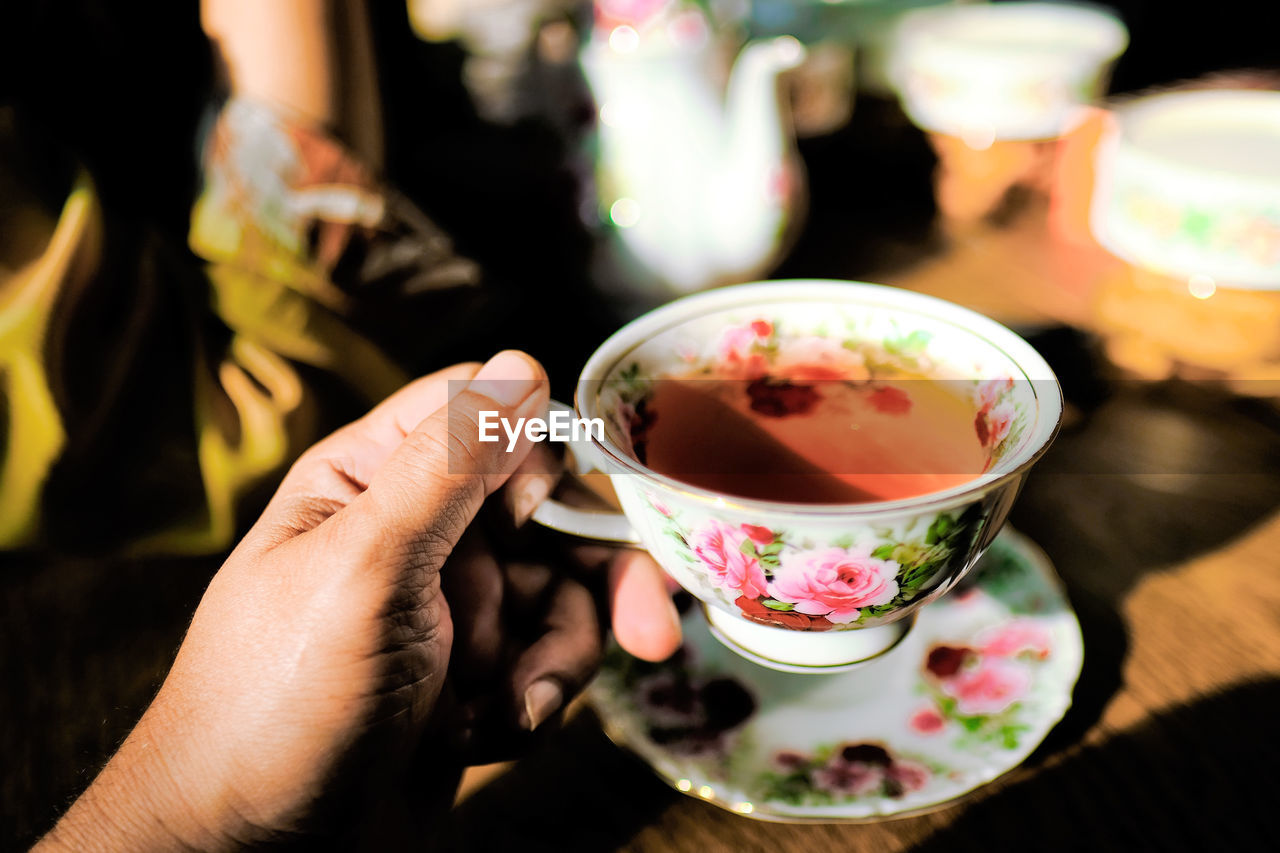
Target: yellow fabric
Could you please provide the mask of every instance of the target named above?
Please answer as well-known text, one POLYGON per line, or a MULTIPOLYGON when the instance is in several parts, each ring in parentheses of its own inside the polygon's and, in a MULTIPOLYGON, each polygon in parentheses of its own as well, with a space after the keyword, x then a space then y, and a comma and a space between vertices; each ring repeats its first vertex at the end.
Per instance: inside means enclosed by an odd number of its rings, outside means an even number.
MULTIPOLYGON (((335 365, 334 348, 315 333, 334 332, 334 324, 315 320, 303 298, 272 285, 255 294, 250 276, 231 268, 211 268, 217 296, 215 310, 226 313, 231 325, 247 330, 233 337, 226 357, 213 367, 199 357, 193 382, 194 425, 206 512, 183 525, 145 538, 130 548, 139 552, 198 553, 224 549, 234 533, 236 501, 246 488, 285 465, 308 435, 290 435, 287 423, 303 406, 306 392, 293 366, 270 345, 309 363, 335 365), (217 411, 228 403, 233 411, 234 430, 217 411)), ((45 361, 45 334, 58 298, 73 276, 91 276, 98 252, 103 216, 91 180, 82 173, 40 255, 12 274, 0 266, 0 390, 7 402, 6 442, 0 472, 0 549, 33 545, 39 532, 41 489, 65 442, 65 429, 48 383, 45 361)))
MULTIPOLYGON (((174 310, 151 321, 172 324, 193 368, 189 390, 162 399, 188 399, 190 434, 172 443, 194 454, 200 480, 180 486, 190 493, 190 512, 147 530, 145 524, 115 546, 131 553, 208 553, 228 548, 237 527, 237 509, 248 490, 267 485, 318 436, 316 395, 301 376, 298 365, 308 365, 338 378, 371 404, 403 384, 409 378, 372 343, 355 332, 342 317, 349 299, 330 279, 325 263, 309 255, 302 240, 303 226, 232 192, 243 177, 235 169, 296 181, 298 162, 253 161, 256 127, 249 126, 245 143, 206 157, 206 185, 191 219, 190 247, 206 261, 203 292, 179 294, 198 305, 193 317, 174 310), (280 223, 297 230, 293 239, 279 239, 280 223)), ((50 329, 60 312, 75 312, 79 296, 94 286, 103 254, 105 223, 93 181, 82 171, 55 220, 31 197, 0 200, 0 281, 0 549, 66 545, 41 540, 47 513, 57 511, 43 495, 68 444, 69 425, 59 409, 57 371, 76 372, 79 366, 58 359, 50 329)), ((309 138, 303 153, 333 171, 335 162, 349 173, 359 173, 336 144, 309 138)), ((125 272, 125 282, 166 274, 164 265, 146 256, 135 259, 140 269, 125 272)), ((155 450, 149 476, 162 479, 180 468, 167 462, 172 446, 155 450)), ((105 514, 119 490, 150 486, 129 481, 98 484, 105 514)), ((24 187, 22 170, 0 161, 0 187, 24 187)), ((183 288, 200 277, 162 279, 161 288, 183 288)), ((128 357, 123 351, 95 353, 99 358, 128 357)), ((94 446, 89 453, 112 453, 115 448, 94 446)), ((261 123, 260 113, 245 113, 261 123)))
POLYGON ((92 262, 101 230, 101 212, 88 176, 81 173, 41 254, 14 273, 0 265, 0 392, 8 402, 5 454, 0 464, 0 549, 30 544, 37 534, 39 497, 51 467, 62 448, 66 435, 46 377, 42 356, 44 340, 57 295, 70 275, 84 273, 86 261, 92 262))

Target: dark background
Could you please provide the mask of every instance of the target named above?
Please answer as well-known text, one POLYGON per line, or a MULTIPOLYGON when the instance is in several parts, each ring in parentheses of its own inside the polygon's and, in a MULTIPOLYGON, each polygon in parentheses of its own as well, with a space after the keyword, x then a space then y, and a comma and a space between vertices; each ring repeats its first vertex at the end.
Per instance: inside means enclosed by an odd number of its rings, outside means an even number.
MULTIPOLYGON (((479 120, 458 77, 463 54, 455 45, 427 45, 410 36, 402 1, 372 2, 388 128, 388 176, 452 234, 462 252, 480 261, 506 304, 495 335, 458 343, 457 358, 483 357, 499 337, 505 346, 525 345, 548 362, 554 376, 569 375, 618 319, 617 309, 593 299, 588 273, 592 237, 577 214, 586 193, 582 146, 593 116, 585 91, 562 79, 538 80, 533 117, 507 128, 479 120), (579 335, 549 332, 565 326, 566 313, 577 315, 579 335)), ((185 246, 186 221, 197 180, 195 147, 199 122, 215 96, 212 60, 200 29, 196 1, 6 0, 0 7, 0 103, 13 103, 87 164, 97 181, 109 219, 138 218, 158 227, 178 247, 185 246)), ((779 271, 852 276, 848 261, 873 256, 883 264, 882 243, 918 239, 907 226, 931 220, 926 167, 914 186, 897 186, 905 164, 928 156, 913 128, 858 120, 831 136, 808 141, 803 152, 814 174, 812 224, 821 223, 842 234, 846 256, 839 270, 805 261, 806 244, 797 246, 799 257, 779 271), (827 204, 823 191, 843 184, 856 188, 859 205, 827 204), (863 167, 827 170, 827 156, 861 163, 863 167)), ((1113 91, 1129 92, 1229 68, 1280 68, 1280 51, 1267 4, 1242 0, 1195 4, 1184 0, 1123 0, 1113 3, 1131 28, 1131 44, 1114 71, 1113 91)))

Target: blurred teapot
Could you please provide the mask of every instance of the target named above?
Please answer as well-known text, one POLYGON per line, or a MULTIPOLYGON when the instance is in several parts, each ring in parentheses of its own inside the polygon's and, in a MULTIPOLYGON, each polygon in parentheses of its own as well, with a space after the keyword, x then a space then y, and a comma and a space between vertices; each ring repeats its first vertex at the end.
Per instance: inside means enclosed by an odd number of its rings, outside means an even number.
POLYGON ((599 110, 597 189, 601 210, 611 222, 631 273, 668 294, 757 277, 777 254, 802 196, 802 172, 795 154, 790 118, 779 99, 778 75, 802 62, 806 51, 796 39, 786 36, 745 45, 729 71, 727 57, 735 45, 717 37, 711 4, 689 0, 595 0, 595 30, 579 58, 599 110))

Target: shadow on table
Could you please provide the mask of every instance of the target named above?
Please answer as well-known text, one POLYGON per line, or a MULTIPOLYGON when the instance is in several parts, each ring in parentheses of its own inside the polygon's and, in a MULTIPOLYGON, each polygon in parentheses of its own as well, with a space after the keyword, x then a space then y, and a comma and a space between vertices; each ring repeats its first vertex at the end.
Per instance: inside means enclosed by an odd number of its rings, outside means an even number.
POLYGON ((1230 543, 1270 515, 1280 503, 1280 410, 1266 401, 1238 396, 1211 382, 1122 380, 1108 381, 1099 377, 1106 369, 1090 350, 1090 339, 1076 332, 1053 330, 1030 338, 1060 376, 1068 406, 1078 413, 1035 468, 1013 512, 1011 522, 1046 550, 1067 582, 1086 586, 1099 598, 1117 605, 1147 572, 1176 566, 1230 543))
POLYGON ((1068 405, 1076 414, 1032 473, 1011 517, 1011 523, 1038 543, 1054 561, 1082 625, 1086 659, 1070 712, 1029 760, 1036 764, 1081 737, 1096 721, 1121 682, 1121 671, 1128 646, 1121 610, 1125 598, 1146 574, 1177 566, 1235 541, 1273 513, 1280 500, 1280 412, 1266 402, 1235 396, 1211 383, 1109 380, 1089 336, 1067 329, 1048 329, 1028 337, 1059 375, 1068 405))
POLYGON ((1280 678, 1241 685, 1155 714, 1136 727, 1085 748, 1068 759, 971 806, 916 849, 917 853, 1027 849, 1043 851, 1116 850, 1199 850, 1268 851, 1280 849, 1280 811, 1276 810, 1274 777, 1280 762, 1280 742, 1274 734, 1275 709, 1280 706, 1280 678))
MULTIPOLYGON (((1280 678, 1240 685, 1155 714, 1131 730, 1121 732, 988 797, 954 809, 954 819, 912 848, 919 853, 1007 850, 1067 851, 1090 850, 1197 850, 1268 851, 1280 849, 1280 814, 1274 807, 1272 778, 1280 760, 1280 742, 1273 736, 1274 709, 1280 706, 1280 678)), ((492 850, 611 850, 627 846, 642 828, 660 823, 667 828, 709 821, 708 831, 733 849, 766 849, 782 838, 799 848, 834 849, 851 844, 853 827, 779 826, 749 822, 684 800, 653 777, 639 762, 619 750, 605 749, 593 719, 584 714, 553 739, 554 747, 532 756, 458 806, 446 832, 437 841, 441 849, 492 850)))
POLYGON ((661 782, 641 761, 608 742, 593 714, 587 712, 577 716, 538 749, 455 807, 450 824, 433 843, 440 850, 517 850, 526 851, 613 850, 620 847, 682 796, 661 782))

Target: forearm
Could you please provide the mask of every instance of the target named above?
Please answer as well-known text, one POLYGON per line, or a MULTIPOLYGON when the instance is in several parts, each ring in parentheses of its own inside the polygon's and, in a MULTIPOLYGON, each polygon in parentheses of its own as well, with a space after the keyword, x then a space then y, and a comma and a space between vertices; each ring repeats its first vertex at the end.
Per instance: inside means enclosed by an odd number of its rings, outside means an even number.
POLYGON ((381 167, 383 148, 382 123, 371 31, 365 0, 201 0, 202 25, 222 60, 232 93, 279 106, 293 115, 315 123, 339 135, 374 169, 381 167))
POLYGON ((209 826, 195 814, 198 805, 185 800, 182 791, 166 769, 166 759, 153 735, 151 722, 146 715, 89 787, 34 849, 40 853, 115 851, 211 851, 233 849, 232 839, 237 833, 209 826))

